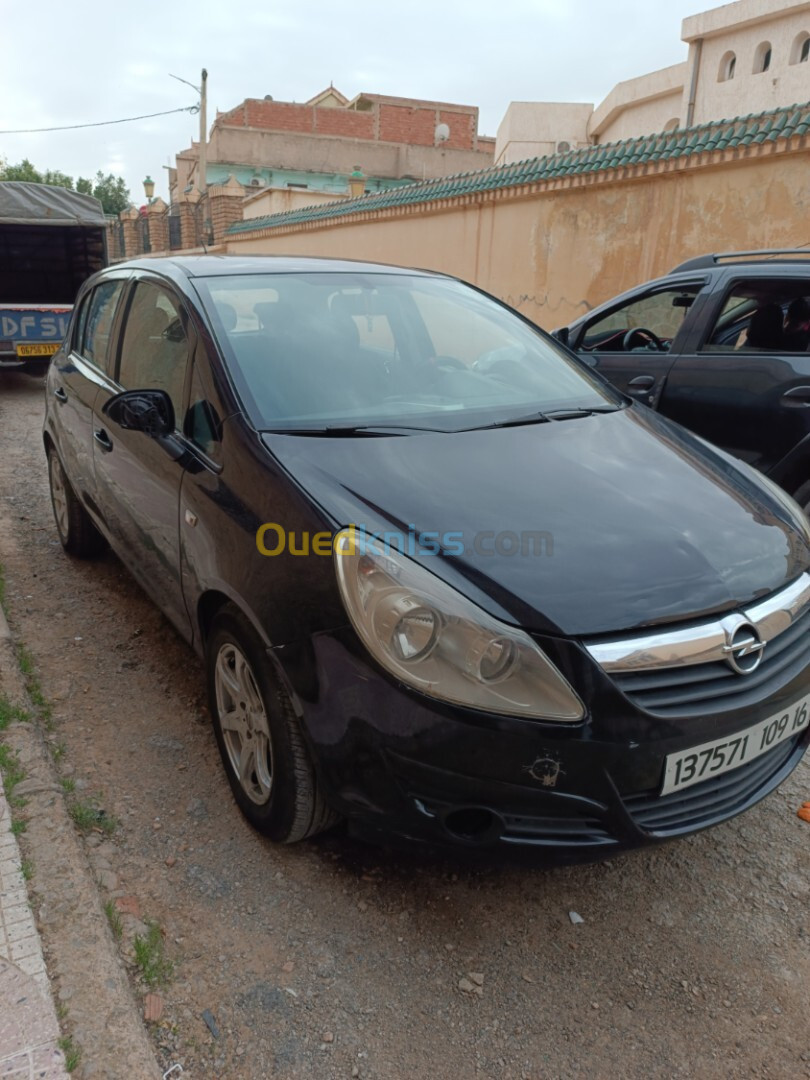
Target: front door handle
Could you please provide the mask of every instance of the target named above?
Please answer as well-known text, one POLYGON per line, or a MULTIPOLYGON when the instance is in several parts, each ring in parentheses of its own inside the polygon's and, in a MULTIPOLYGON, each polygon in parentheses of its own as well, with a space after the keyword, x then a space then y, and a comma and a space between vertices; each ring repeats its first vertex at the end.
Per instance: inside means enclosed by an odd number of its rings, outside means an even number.
POLYGON ((806 385, 800 385, 791 388, 782 395, 782 403, 788 406, 795 407, 805 407, 810 406, 810 386, 806 385))
POLYGON ((68 397, 66 392, 63 387, 58 387, 53 390, 53 396, 61 403, 67 403, 68 397))
POLYGON ((648 374, 638 376, 628 382, 628 393, 632 396, 642 398, 646 398, 652 402, 652 396, 649 392, 653 387, 656 381, 654 376, 648 374))
POLYGON ((93 437, 96 442, 104 452, 110 452, 113 448, 113 443, 104 429, 94 430, 93 437))

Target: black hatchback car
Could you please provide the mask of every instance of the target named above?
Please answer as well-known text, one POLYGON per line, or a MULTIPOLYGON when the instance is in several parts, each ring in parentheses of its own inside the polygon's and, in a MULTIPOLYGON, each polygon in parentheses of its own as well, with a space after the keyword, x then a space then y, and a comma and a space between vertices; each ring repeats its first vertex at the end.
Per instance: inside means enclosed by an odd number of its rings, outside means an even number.
POLYGON ((807 522, 793 501, 760 475, 624 395, 515 312, 468 285, 441 275, 369 264, 320 260, 208 257, 133 262, 102 272, 83 286, 66 342, 49 370, 44 434, 58 534, 67 552, 88 557, 108 542, 169 619, 206 659, 211 714, 230 786, 246 818, 277 841, 297 841, 345 817, 358 831, 474 846, 521 847, 589 856, 688 833, 744 811, 783 781, 805 752, 810 720, 810 551, 807 522))
POLYGON ((681 264, 665 277, 645 283, 599 306, 555 335, 622 390, 770 476, 810 513, 810 251, 772 250, 703 255, 681 264))

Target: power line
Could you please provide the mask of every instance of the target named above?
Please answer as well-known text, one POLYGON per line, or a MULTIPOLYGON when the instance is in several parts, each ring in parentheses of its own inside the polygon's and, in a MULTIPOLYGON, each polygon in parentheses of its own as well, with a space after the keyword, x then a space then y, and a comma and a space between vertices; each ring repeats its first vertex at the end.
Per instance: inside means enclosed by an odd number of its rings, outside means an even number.
POLYGON ((125 123, 184 112, 196 113, 199 107, 197 105, 115 120, 91 123, 31 129, 22 129, 0 130, 0 135, 42 133, 113 125, 125 123))

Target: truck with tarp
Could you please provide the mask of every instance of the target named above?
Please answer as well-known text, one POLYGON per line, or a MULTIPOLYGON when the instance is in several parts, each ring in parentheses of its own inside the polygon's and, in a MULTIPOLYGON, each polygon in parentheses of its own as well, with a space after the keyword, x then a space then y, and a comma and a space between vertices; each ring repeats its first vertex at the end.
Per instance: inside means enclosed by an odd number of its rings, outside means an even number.
POLYGON ((59 187, 30 182, 4 181, 0 183, 0 370, 19 369, 31 374, 43 374, 65 335, 78 289, 88 276, 107 265, 106 220, 101 204, 95 198, 59 187))

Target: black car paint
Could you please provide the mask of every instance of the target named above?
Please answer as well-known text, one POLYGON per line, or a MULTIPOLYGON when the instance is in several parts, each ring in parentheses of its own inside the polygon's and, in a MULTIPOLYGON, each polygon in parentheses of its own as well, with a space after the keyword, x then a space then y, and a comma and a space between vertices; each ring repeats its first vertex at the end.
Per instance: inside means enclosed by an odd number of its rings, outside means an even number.
POLYGON ((722 309, 723 302, 733 284, 750 280, 806 282, 810 293, 810 264, 774 258, 723 262, 702 271, 675 272, 632 289, 596 307, 567 327, 567 346, 620 389, 768 475, 791 495, 810 478, 810 396, 801 401, 786 395, 802 387, 810 389, 810 353, 757 351, 755 355, 708 353, 701 351, 722 309), (668 352, 583 352, 582 340, 588 326, 598 318, 655 288, 702 286, 668 352), (644 380, 634 387, 633 380, 644 380))
MULTIPOLYGON (((810 566, 808 551, 776 499, 684 431, 634 405, 612 414, 488 432, 333 439, 261 434, 247 418, 194 289, 193 273, 223 273, 222 261, 163 265, 161 282, 183 309, 195 341, 195 364, 220 425, 216 461, 180 435, 178 456, 143 435, 115 428, 101 408, 120 387, 71 352, 58 353, 49 374, 45 439, 63 453, 68 441, 90 440, 84 457, 72 449, 70 477, 89 512, 138 580, 186 638, 202 653, 211 616, 225 597, 238 604, 265 641, 268 657, 290 692, 326 792, 359 830, 392 832, 429 841, 449 839, 442 819, 448 808, 493 806, 499 814, 583 818, 604 822, 604 835, 580 850, 598 852, 658 838, 635 825, 621 796, 656 789, 666 753, 695 744, 694 722, 656 717, 632 705, 584 650, 582 638, 603 632, 696 618, 710 611, 727 611, 778 588, 810 566), (542 528, 552 531, 555 554, 534 558, 528 574, 524 559, 422 557, 422 563, 500 619, 524 626, 589 706, 582 723, 563 725, 508 718, 443 704, 400 685, 368 656, 347 620, 329 557, 259 556, 255 535, 262 522, 279 522, 294 534, 334 531, 352 520, 377 530, 405 524, 459 530, 542 528), (667 520, 666 480, 669 468, 678 468, 678 521, 667 520), (536 761, 555 760, 562 781, 551 791, 533 773, 536 761), (58 391, 66 391, 76 415, 73 434, 64 429, 58 391), (96 482, 77 465, 89 454, 99 471, 96 482), (90 436, 91 432, 107 434, 112 451, 90 436), (155 481, 144 483, 144 464, 154 469, 155 481), (109 461, 122 451, 125 460, 113 470, 109 461), (579 461, 584 440, 590 457, 579 461)), ((809 692, 806 671, 761 705, 707 717, 701 738, 735 732, 809 692)), ((155 262, 129 268, 130 276, 155 275, 155 262)), ((807 734, 791 751, 791 768, 807 743, 807 734)), ((552 838, 538 847, 567 850, 567 845, 552 838)), ((256 260, 248 260, 242 272, 256 272, 256 260)))

